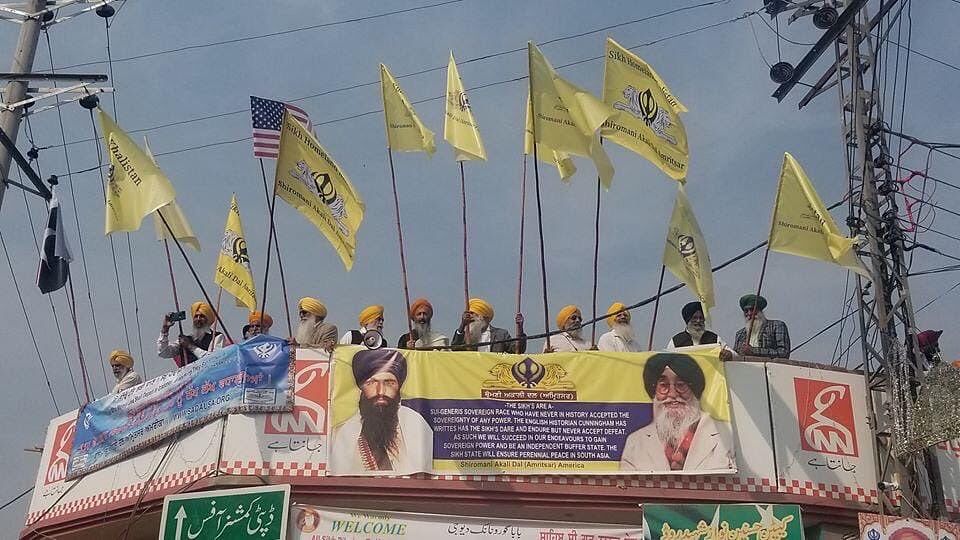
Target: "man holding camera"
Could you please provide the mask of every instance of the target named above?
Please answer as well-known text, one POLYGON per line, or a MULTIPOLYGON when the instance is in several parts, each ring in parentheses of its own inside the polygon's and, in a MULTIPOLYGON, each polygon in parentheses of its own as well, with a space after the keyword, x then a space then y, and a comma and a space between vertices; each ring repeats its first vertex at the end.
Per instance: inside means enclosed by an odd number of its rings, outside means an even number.
POLYGON ((169 338, 169 329, 174 323, 184 320, 186 314, 182 312, 167 313, 163 319, 160 336, 157 341, 158 356, 162 358, 173 358, 178 367, 182 367, 204 357, 209 351, 224 348, 224 336, 219 332, 212 332, 211 327, 216 317, 212 307, 205 302, 199 301, 192 304, 190 312, 192 317, 192 331, 189 335, 181 334, 176 342, 170 343, 169 338))

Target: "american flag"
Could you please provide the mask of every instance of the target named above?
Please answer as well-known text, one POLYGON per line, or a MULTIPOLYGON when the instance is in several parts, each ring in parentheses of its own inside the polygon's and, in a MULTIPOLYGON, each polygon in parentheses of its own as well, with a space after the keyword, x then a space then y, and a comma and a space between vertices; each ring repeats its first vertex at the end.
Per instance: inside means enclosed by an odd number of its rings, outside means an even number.
POLYGON ((251 96, 251 107, 253 131, 253 152, 255 157, 276 159, 278 157, 282 117, 285 108, 305 126, 307 130, 312 132, 312 124, 306 111, 292 104, 251 96))

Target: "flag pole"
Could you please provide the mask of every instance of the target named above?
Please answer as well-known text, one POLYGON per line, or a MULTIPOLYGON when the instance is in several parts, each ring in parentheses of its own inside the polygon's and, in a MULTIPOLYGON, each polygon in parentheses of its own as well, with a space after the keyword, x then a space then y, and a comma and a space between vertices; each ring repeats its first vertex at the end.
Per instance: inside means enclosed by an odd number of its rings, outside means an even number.
POLYGON ((654 333, 660 301, 665 273, 665 265, 662 265, 659 280, 653 315, 648 342, 648 351, 652 350, 653 345, 654 333))
POLYGON ((90 403, 90 391, 92 388, 89 378, 84 357, 82 350, 78 323, 76 315, 76 305, 75 296, 72 284, 72 279, 68 273, 67 279, 69 290, 69 298, 68 298, 72 321, 74 326, 75 334, 78 350, 78 355, 86 403, 90 403))
POLYGON ((406 265, 400 214, 398 193, 394 165, 392 157, 392 150, 388 145, 388 158, 391 176, 393 194, 395 206, 395 212, 399 244, 402 283, 406 308, 408 331, 412 337, 413 332, 412 323, 409 316, 410 306, 410 301, 408 289, 406 265))
POLYGON ((542 211, 542 203, 541 199, 537 148, 535 95, 533 90, 532 63, 528 43, 528 72, 532 122, 533 155, 535 183, 535 193, 537 205, 537 218, 539 234, 540 258, 543 297, 544 329, 546 333, 546 349, 550 350, 549 316, 546 269, 545 264, 545 256, 542 211))
MULTIPOLYGON (((177 291, 174 274, 172 267, 172 261, 167 238, 163 238, 163 242, 165 250, 166 258, 168 264, 168 268, 171 281, 173 295, 175 308, 177 312, 181 311, 177 291)), ((179 335, 183 335, 183 327, 182 320, 178 321, 179 335)), ((184 359, 186 358, 185 352, 181 344, 180 349, 181 358, 184 359)), ((161 215, 160 210, 156 214, 161 215)))
POLYGON ((779 204, 783 183, 783 166, 782 166, 770 224, 766 246, 756 293, 756 297, 753 308, 754 314, 751 318, 746 330, 745 343, 747 347, 750 347, 750 339, 755 320, 755 312, 758 305, 770 250, 770 241, 776 223, 779 204))
MULTIPOLYGON (((218 313, 220 312, 220 308, 223 289, 221 285, 218 289, 215 311, 218 313)), ((211 326, 211 331, 215 335, 216 331, 217 321, 215 320, 211 326)), ((210 347, 215 341, 211 340, 210 347)))
POLYGON ((469 295, 468 272, 467 217, 466 195, 465 186, 465 177, 463 161, 459 161, 461 185, 462 213, 463 229, 463 254, 464 276, 464 287, 465 309, 469 309, 469 295))
MULTIPOLYGON (((526 187, 526 179, 527 161, 526 154, 523 154, 522 161, 520 212, 520 231, 519 254, 518 287, 517 285, 517 313, 521 313, 523 272, 524 252, 525 213, 526 187)), ((520 334, 520 325, 516 324, 516 336, 520 334)))
POLYGON ((269 198, 269 222, 268 241, 265 268, 264 283, 262 293, 260 314, 261 312, 261 329, 262 327, 262 315, 265 311, 265 306, 267 298, 267 288, 271 257, 271 251, 275 234, 275 225, 274 216, 277 193, 277 183, 275 178, 272 196, 269 198))
MULTIPOLYGON (((279 244, 274 224, 271 228, 271 233, 278 261, 278 267, 280 275, 284 306, 289 336, 293 336, 290 309, 288 296, 285 281, 285 276, 279 244)), ((265 192, 265 200, 270 206, 270 195, 265 173, 264 163, 262 157, 259 160, 262 176, 263 184, 265 192)), ((264 296, 266 289, 266 284, 264 287, 264 296)))
MULTIPOLYGON (((161 211, 157 213, 163 223, 170 236, 173 240, 202 293, 206 302, 212 306, 213 304, 207 292, 182 246, 169 225, 161 211)), ((230 343, 234 341, 227 328, 222 321, 219 312, 215 312, 215 318, 219 323, 230 343)), ((171 273, 172 276, 172 268, 171 273)))
MULTIPOLYGON (((600 213, 601 209, 601 179, 598 174, 597 183, 597 189, 595 215, 595 239, 594 248, 593 271, 592 306, 592 320, 597 321, 597 301, 598 279, 599 236, 600 213)), ((591 349, 596 349, 596 322, 593 322, 591 326, 591 349)))

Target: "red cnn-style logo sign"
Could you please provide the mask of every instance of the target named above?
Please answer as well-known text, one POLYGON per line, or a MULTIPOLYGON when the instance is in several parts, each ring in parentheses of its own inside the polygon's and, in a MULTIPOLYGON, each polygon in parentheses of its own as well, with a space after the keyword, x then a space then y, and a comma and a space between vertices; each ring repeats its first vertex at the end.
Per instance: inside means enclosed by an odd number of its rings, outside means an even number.
POLYGON ((795 390, 802 449, 823 453, 855 457, 859 456, 854 419, 851 390, 849 385, 839 383, 801 378, 794 378, 795 390))
POLYGON ((326 411, 329 392, 329 361, 297 360, 295 362, 295 405, 290 413, 275 413, 267 415, 264 427, 264 433, 274 435, 326 435, 326 411))
POLYGON ((51 452, 44 479, 44 486, 65 479, 69 460, 74 438, 76 419, 70 419, 57 427, 53 441, 53 447, 51 452))

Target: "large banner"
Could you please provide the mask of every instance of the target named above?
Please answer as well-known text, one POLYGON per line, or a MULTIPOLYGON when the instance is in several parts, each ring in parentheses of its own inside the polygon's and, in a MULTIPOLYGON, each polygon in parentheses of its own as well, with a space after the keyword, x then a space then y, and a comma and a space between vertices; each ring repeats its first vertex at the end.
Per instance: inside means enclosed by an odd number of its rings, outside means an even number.
POLYGON ((802 540, 804 533, 799 505, 762 504, 731 504, 727 505, 695 504, 671 505, 643 504, 644 528, 647 540, 687 540, 725 538, 777 540, 783 539, 802 540))
POLYGON ((727 385, 717 350, 692 353, 558 353, 527 356, 485 353, 459 353, 384 349, 366 350, 339 347, 335 353, 330 464, 331 475, 374 475, 431 472, 438 474, 714 474, 736 472, 727 385))
POLYGON ((318 539, 361 540, 400 539, 406 538, 418 540, 460 539, 466 536, 475 540, 640 540, 643 536, 642 528, 638 526, 623 526, 596 524, 549 522, 501 518, 490 518, 425 514, 334 509, 294 503, 291 507, 288 540, 313 540, 318 539))
POLYGON ((293 407, 293 397, 289 382, 291 368, 290 349, 285 340, 267 336, 259 336, 244 343, 214 351, 199 360, 173 372, 169 372, 117 394, 112 394, 85 405, 79 412, 67 474, 68 479, 75 478, 115 462, 187 428, 206 423, 216 418, 235 412, 263 412, 289 410, 293 407))
POLYGON ((861 540, 957 540, 960 536, 960 525, 942 521, 907 518, 875 514, 861 513, 858 516, 861 540))

